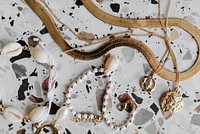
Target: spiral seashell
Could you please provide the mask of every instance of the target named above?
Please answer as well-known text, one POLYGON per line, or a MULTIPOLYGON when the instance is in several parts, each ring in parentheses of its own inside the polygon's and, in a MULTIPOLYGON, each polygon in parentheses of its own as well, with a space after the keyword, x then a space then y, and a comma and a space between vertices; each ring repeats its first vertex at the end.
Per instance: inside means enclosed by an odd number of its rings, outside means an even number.
POLYGON ((49 113, 48 112, 48 107, 46 106, 40 106, 42 107, 37 107, 32 110, 29 115, 30 120, 35 123, 38 123, 42 121, 47 117, 49 113))
POLYGON ((3 117, 8 121, 13 123, 17 122, 21 122, 23 118, 23 115, 22 114, 17 108, 13 107, 9 107, 5 108, 5 109, 3 113, 3 117))
POLYGON ((38 48, 31 48, 30 52, 33 58, 39 63, 48 63, 49 62, 49 58, 47 53, 43 50, 38 48))
POLYGON ((117 58, 114 56, 110 56, 106 61, 105 65, 105 69, 104 73, 108 75, 109 74, 113 71, 117 69, 119 65, 119 61, 118 58, 117 58))
POLYGON ((23 48, 21 45, 21 44, 15 42, 11 42, 7 44, 3 47, 1 54, 5 54, 10 57, 13 57, 18 55, 22 52, 23 48))
POLYGON ((66 106, 62 106, 57 112, 54 119, 56 122, 59 122, 63 120, 67 117, 69 110, 66 106))

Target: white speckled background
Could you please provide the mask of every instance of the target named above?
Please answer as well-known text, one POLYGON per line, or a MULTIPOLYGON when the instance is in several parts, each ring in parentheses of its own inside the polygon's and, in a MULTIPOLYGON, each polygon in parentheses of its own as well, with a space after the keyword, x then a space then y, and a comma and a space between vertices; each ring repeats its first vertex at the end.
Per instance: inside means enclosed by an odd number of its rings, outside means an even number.
MULTIPOLYGON (((125 131, 119 132, 112 130, 104 123, 95 126, 91 123, 74 123, 68 118, 60 124, 62 133, 65 134, 114 134, 118 133, 125 134, 174 134, 178 133, 185 134, 200 134, 200 73, 188 80, 181 82, 180 89, 185 101, 185 107, 179 112, 166 119, 164 118, 159 106, 159 99, 162 93, 172 88, 173 83, 164 80, 158 76, 156 76, 157 89, 151 94, 148 94, 142 91, 139 85, 140 78, 146 74, 150 69, 148 64, 143 55, 135 50, 130 48, 117 48, 110 52, 118 57, 120 61, 120 66, 113 75, 116 87, 112 95, 112 107, 109 114, 114 121, 122 123, 128 113, 117 111, 116 106, 119 102, 117 96, 127 92, 138 105, 138 108, 134 123, 125 131), (132 87, 136 87, 136 91, 132 92, 132 87)), ((20 0, 0 0, 0 50, 7 42, 23 40, 27 43, 27 38, 32 35, 40 36, 47 45, 45 46, 50 52, 55 60, 55 65, 58 72, 58 76, 57 81, 58 85, 56 89, 54 110, 62 105, 64 97, 63 93, 70 81, 78 77, 80 74, 94 66, 100 66, 103 64, 104 56, 92 61, 82 61, 74 59, 62 52, 47 32, 44 25, 40 20, 25 3, 20 0)), ((28 99, 31 94, 37 97, 42 97, 40 91, 42 82, 47 76, 49 70, 43 65, 36 64, 33 59, 22 55, 19 59, 13 60, 5 56, 0 57, 1 62, 0 67, 0 92, 5 106, 17 106, 25 115, 36 105, 28 99), (27 89, 21 88, 25 97, 20 99, 19 95, 21 94, 20 87, 28 83, 27 89)), ((46 0, 55 14, 65 23, 73 29, 80 31, 85 31, 94 33, 99 37, 116 32, 125 30, 125 28, 116 27, 104 23, 95 18, 87 11, 83 5, 77 6, 78 1, 74 0, 62 0, 58 1, 52 0, 46 0)), ((157 5, 155 0, 106 0, 100 4, 93 0, 101 8, 108 13, 118 16, 132 18, 144 18, 149 15, 152 18, 157 18, 157 5), (116 4, 120 6, 119 12, 113 12, 109 5, 116 4)), ((95 77, 89 77, 87 82, 85 81, 74 90, 72 103, 77 111, 87 111, 97 113, 101 112, 97 107, 97 100, 104 90, 105 82, 102 77, 98 77, 96 82, 95 77), (90 87, 89 92, 86 89, 86 85, 90 87), (103 85, 100 84, 103 80, 103 85)), ((170 36, 173 43, 172 47, 177 57, 179 66, 182 72, 190 67, 194 62, 198 53, 196 43, 190 35, 181 29, 175 28, 170 28, 170 36)), ((172 0, 169 17, 183 18, 189 21, 196 26, 200 28, 200 1, 198 0, 172 0)), ((27 134, 33 133, 31 123, 24 124, 22 123, 10 123, 4 120, 3 116, 0 116, 0 134, 13 134, 21 129, 25 129, 27 134)), ((158 59, 161 58, 166 49, 164 42, 156 37, 133 37, 143 42, 153 50, 158 59)), ((72 46, 79 45, 83 45, 84 43, 75 38, 69 31, 63 28, 62 32, 65 38, 72 46)), ((162 0, 162 14, 164 14, 167 4, 167 0, 162 0)), ((170 59, 166 66, 170 70, 174 70, 170 59)), ((147 29, 157 33, 162 33, 160 29, 147 29)), ((53 115, 47 120, 52 121, 53 115)), ((141 33, 138 29, 135 33, 141 33)), ((58 27, 63 27, 59 23, 58 27)))

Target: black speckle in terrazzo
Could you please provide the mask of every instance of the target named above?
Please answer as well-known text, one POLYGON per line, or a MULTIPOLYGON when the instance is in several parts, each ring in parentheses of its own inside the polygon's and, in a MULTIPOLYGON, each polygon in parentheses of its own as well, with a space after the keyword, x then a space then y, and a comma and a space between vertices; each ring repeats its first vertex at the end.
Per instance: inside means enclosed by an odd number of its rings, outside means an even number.
POLYGON ((25 98, 25 91, 29 90, 28 89, 29 83, 28 84, 28 79, 24 79, 23 81, 22 79, 22 83, 18 91, 18 99, 19 101, 24 100, 25 100, 26 96, 25 98))
POLYGON ((136 94, 132 93, 131 94, 133 98, 134 98, 136 103, 141 104, 142 104, 143 100, 142 98, 137 96, 136 94))
POLYGON ((90 130, 89 130, 87 134, 92 134, 90 130))
POLYGON ((14 20, 13 19, 10 23, 10 24, 13 28, 14 24, 14 20))
POLYGON ((111 4, 110 5, 110 6, 113 12, 114 12, 118 13, 120 9, 120 5, 117 3, 113 3, 111 4))
POLYGON ((32 76, 36 76, 37 78, 38 75, 36 71, 37 69, 35 67, 34 71, 29 75, 32 76))
POLYGON ((86 89, 89 94, 90 92, 90 90, 88 85, 86 85, 86 89))
POLYGON ((59 87, 58 86, 58 82, 56 80, 55 84, 55 88, 59 87))
POLYGON ((184 98, 188 98, 190 96, 187 96, 187 95, 183 93, 182 96, 184 98))
POLYGON ((83 5, 82 1, 80 0, 76 0, 75 4, 79 7, 83 5))
POLYGON ((25 126, 26 124, 26 122, 21 122, 22 126, 25 126))
POLYGON ((0 18, 3 20, 6 18, 3 16, 0 18))
POLYGON ((159 109, 155 103, 153 103, 150 107, 154 112, 156 116, 157 114, 159 110, 159 109))
POLYGON ((151 4, 158 4, 158 1, 154 0, 151 0, 151 4))
POLYGON ((95 76, 99 76, 104 74, 104 72, 97 72, 96 71, 95 76))
POLYGON ((49 114, 51 115, 56 114, 56 113, 60 107, 56 105, 56 104, 52 102, 51 108, 49 114))
POLYGON ((14 124, 9 124, 8 127, 12 127, 13 125, 14 124))
POLYGON ((66 127, 65 130, 67 134, 72 134, 66 127))
POLYGON ((77 33, 79 30, 79 28, 74 28, 74 29, 77 33))
POLYGON ((49 129, 43 128, 43 130, 45 133, 49 133, 51 131, 47 130, 49 129))
POLYGON ((43 35, 48 33, 48 31, 46 27, 44 28, 41 30, 40 29, 40 34, 42 34, 43 35))

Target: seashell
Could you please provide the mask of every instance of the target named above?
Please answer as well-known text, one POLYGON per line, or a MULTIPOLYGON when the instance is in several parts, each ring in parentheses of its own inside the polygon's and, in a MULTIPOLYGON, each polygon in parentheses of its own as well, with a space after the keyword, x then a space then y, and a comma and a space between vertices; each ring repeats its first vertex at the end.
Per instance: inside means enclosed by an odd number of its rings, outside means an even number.
POLYGON ((30 120, 35 123, 41 122, 42 121, 47 117, 49 113, 48 112, 48 107, 46 106, 40 106, 42 107, 37 107, 32 110, 29 115, 30 120))
POLYGON ((110 56, 106 61, 105 65, 105 69, 104 73, 108 75, 109 74, 113 71, 117 69, 119 65, 119 60, 114 56, 110 56))
POLYGON ((13 107, 9 107, 5 108, 5 109, 3 113, 4 118, 8 121, 13 123, 17 122, 21 122, 23 118, 23 115, 22 114, 17 108, 13 107))
POLYGON ((66 106, 62 106, 57 112, 55 116, 54 120, 56 120, 56 122, 59 122, 65 119, 68 114, 69 110, 66 106))
POLYGON ((47 53, 43 50, 38 48, 31 48, 30 52, 34 59, 39 63, 48 63, 49 62, 49 58, 47 53))
POLYGON ((15 42, 11 42, 7 44, 3 47, 3 48, 1 53, 4 54, 5 54, 10 57, 13 57, 18 55, 22 52, 23 48, 21 45, 21 44, 15 42))

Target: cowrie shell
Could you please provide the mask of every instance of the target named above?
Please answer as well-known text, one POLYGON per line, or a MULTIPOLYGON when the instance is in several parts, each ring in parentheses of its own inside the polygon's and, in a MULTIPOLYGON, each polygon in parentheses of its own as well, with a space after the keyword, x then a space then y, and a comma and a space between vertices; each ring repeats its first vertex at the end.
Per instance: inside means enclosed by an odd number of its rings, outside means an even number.
POLYGON ((109 74, 113 71, 114 71, 118 68, 119 64, 119 62, 118 58, 117 58, 114 56, 110 56, 106 61, 105 65, 105 69, 104 73, 108 75, 109 74))
POLYGON ((67 117, 69 110, 66 106, 62 106, 57 112, 54 119, 56 122, 59 122, 63 120, 67 117))
POLYGON ((22 114, 17 108, 13 107, 9 107, 5 108, 5 109, 3 113, 3 117, 8 121, 13 123, 17 122, 21 122, 23 118, 23 115, 22 114))
POLYGON ((49 62, 49 58, 47 53, 43 50, 38 48, 31 48, 30 52, 33 58, 39 63, 48 63, 49 62))
POLYGON ((29 115, 30 120, 35 123, 38 123, 42 121, 47 117, 49 113, 48 112, 48 107, 46 106, 40 106, 42 107, 37 107, 32 110, 29 115))
POLYGON ((18 55, 22 52, 23 48, 21 45, 21 44, 15 42, 11 42, 7 44, 3 47, 3 48, 1 53, 4 54, 5 54, 10 57, 13 57, 18 55))

